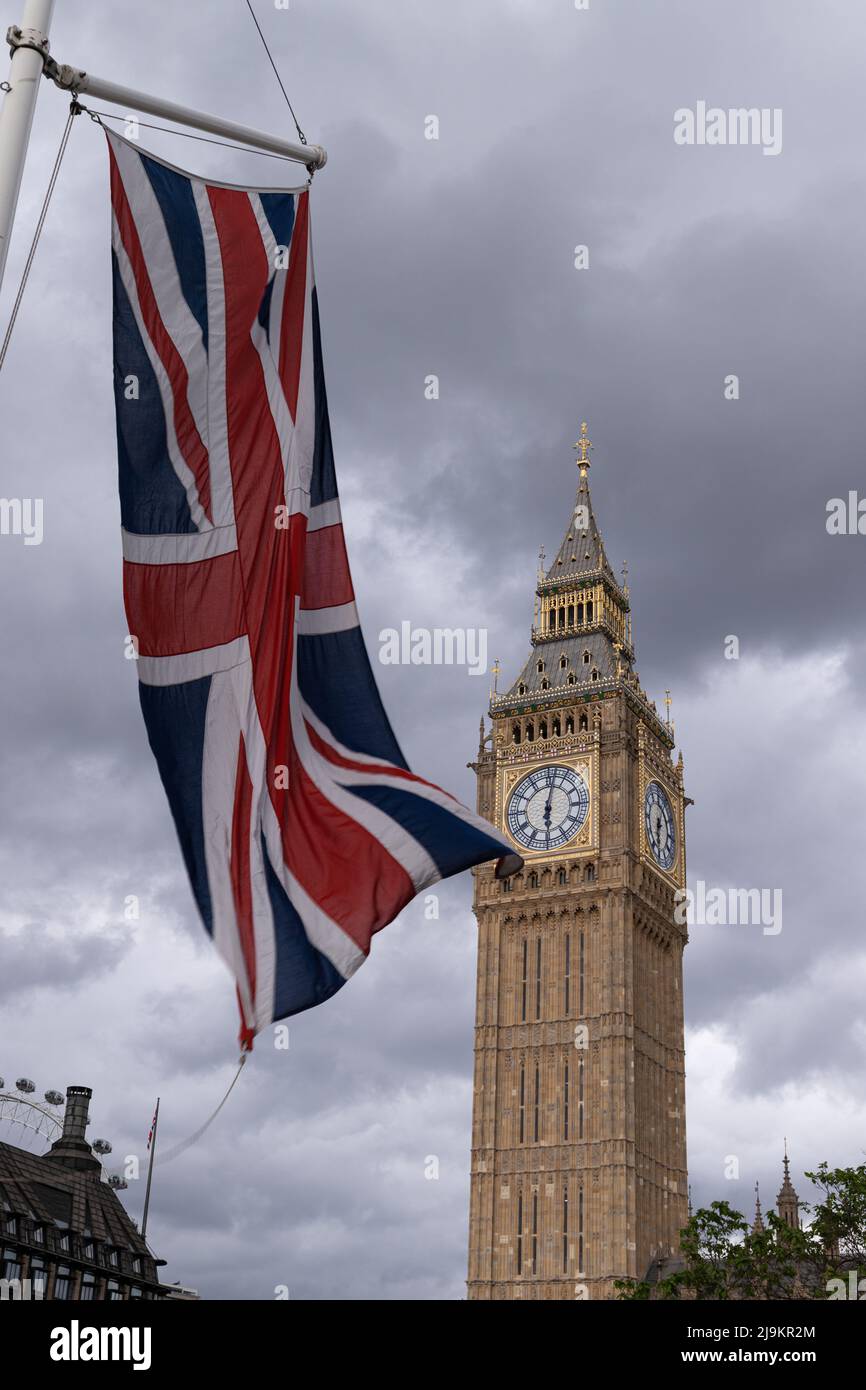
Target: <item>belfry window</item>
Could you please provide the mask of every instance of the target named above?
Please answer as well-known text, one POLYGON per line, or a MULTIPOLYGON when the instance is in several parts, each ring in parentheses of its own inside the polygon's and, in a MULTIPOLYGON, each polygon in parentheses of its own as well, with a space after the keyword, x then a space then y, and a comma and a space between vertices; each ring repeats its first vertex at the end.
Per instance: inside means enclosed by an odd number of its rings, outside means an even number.
POLYGON ((546 721, 542 720, 539 727, 539 737, 542 739, 547 739, 548 735, 548 730, 546 721))
POLYGON ((559 737, 561 733, 561 725, 559 716, 557 715, 553 717, 552 724, 552 733, 553 737, 559 737))
POLYGON ((586 619, 587 623, 591 623, 593 620, 593 604, 592 600, 588 600, 586 604, 586 619))
POLYGON ((515 722, 512 727, 512 742, 515 744, 521 744, 521 729, 519 723, 515 722))
POLYGON ((584 713, 580 715, 579 727, 580 731, 588 731, 588 716, 584 713))
POLYGON ((565 628, 565 623, 566 611, 564 607, 560 607, 558 611, 558 628, 565 628))
POLYGON ((534 725, 532 721, 528 721, 526 727, 526 742, 534 742, 535 735, 534 732, 534 725))
POLYGON ((577 621, 578 625, 582 625, 584 621, 584 606, 582 602, 577 604, 577 621))
POLYGON ((573 603, 568 606, 567 614, 567 618, 568 626, 570 627, 574 625, 574 616, 575 612, 573 603))
POLYGON ((566 718, 566 734, 574 734, 574 720, 573 715, 569 714, 566 718))

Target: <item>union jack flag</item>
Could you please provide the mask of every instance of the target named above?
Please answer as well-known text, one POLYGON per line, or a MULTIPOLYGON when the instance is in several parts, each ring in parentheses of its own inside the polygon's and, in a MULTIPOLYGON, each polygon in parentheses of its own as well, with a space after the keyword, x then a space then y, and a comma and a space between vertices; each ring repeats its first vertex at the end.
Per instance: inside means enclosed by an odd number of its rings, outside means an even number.
POLYGON ((113 216, 114 366, 126 614, 137 649, 140 702, 201 918, 236 978, 243 1047, 266 1025, 329 999, 366 959, 373 935, 429 884, 481 862, 499 858, 499 873, 513 872, 521 862, 494 829, 439 788, 409 772, 384 711, 363 642, 344 540, 330 437, 309 229, 309 191, 240 189, 192 177, 108 132, 113 216))

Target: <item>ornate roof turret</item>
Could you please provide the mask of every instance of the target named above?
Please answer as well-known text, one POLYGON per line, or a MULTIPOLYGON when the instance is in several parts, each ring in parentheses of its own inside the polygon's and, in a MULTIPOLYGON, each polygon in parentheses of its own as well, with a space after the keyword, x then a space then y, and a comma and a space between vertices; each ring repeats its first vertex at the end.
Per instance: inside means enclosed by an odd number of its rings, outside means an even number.
POLYGON ((514 684, 504 692, 493 691, 491 714, 528 704, 533 708, 560 699, 574 687, 574 697, 587 698, 615 687, 627 687, 646 711, 662 741, 673 747, 673 729, 660 718, 643 690, 634 664, 627 568, 619 583, 608 561, 590 498, 588 477, 592 445, 584 422, 575 448, 579 479, 575 502, 565 536, 551 564, 545 569, 545 551, 541 549, 536 583, 534 621, 532 631, 533 650, 514 684))
POLYGON ((780 1218, 789 1226, 795 1229, 799 1229, 801 1225, 799 1215, 799 1199, 790 1179, 789 1166, 789 1161, 787 1153, 787 1142, 785 1138, 783 1166, 783 1181, 782 1186, 777 1196, 777 1211, 780 1218))
POLYGON ((761 1208, 759 1192, 759 1183, 755 1182, 755 1192, 756 1196, 755 1203, 755 1214, 751 1230, 753 1235, 765 1231, 761 1208))

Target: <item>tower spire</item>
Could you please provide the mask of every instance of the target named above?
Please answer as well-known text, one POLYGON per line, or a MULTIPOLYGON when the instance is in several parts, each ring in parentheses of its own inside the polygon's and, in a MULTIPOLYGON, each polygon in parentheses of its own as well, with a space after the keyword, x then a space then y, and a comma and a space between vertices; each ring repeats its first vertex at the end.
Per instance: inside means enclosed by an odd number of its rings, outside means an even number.
POLYGON ((783 1181, 782 1186, 777 1196, 777 1211, 781 1220, 794 1229, 800 1229, 799 1206, 799 1199, 790 1178, 789 1165, 789 1160, 787 1152, 787 1141, 785 1137, 784 1144, 783 1173, 783 1181))
POLYGON ((751 1230, 753 1235, 764 1231, 765 1227, 763 1221, 759 1192, 759 1184, 756 1180, 755 1187, 755 1214, 751 1230))

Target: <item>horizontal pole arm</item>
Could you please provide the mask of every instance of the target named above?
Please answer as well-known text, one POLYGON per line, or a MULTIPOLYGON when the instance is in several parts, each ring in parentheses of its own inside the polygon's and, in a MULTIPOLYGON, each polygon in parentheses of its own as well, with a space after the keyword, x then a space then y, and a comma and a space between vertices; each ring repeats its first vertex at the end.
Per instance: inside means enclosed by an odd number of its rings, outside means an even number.
POLYGON ((131 110, 143 112, 184 125, 298 162, 311 169, 321 169, 328 159, 325 149, 318 145, 290 142, 257 130, 104 80, 84 71, 49 60, 45 63, 44 73, 61 88, 77 95, 85 94, 131 110))

